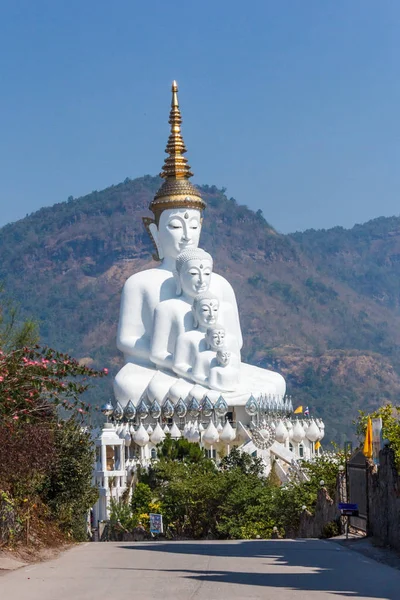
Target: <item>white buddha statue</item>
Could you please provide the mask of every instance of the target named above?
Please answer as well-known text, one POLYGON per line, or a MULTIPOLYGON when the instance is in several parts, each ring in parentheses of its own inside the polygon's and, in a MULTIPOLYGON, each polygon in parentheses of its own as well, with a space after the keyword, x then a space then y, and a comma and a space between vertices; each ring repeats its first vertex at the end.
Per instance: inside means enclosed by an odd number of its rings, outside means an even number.
MULTIPOLYGON (((150 358, 150 350, 155 309, 161 301, 176 298, 176 282, 173 276, 176 259, 179 253, 188 248, 196 248, 199 243, 202 221, 202 213, 206 205, 199 192, 189 181, 191 173, 184 154, 186 150, 180 131, 181 119, 177 96, 177 86, 175 81, 172 87, 172 97, 170 117, 171 131, 166 150, 168 155, 161 175, 165 181, 149 206, 154 215, 153 219, 146 217, 142 220, 156 248, 155 259, 160 261, 160 266, 134 274, 126 281, 122 293, 117 338, 117 348, 123 352, 125 364, 116 376, 114 383, 114 395, 124 406, 130 398, 136 403, 154 375, 155 365, 150 358)), ((235 331, 241 346, 242 340, 238 311, 234 292, 230 284, 220 275, 212 273, 210 288, 227 306, 226 317, 232 331, 235 331)))
POLYGON ((192 312, 192 304, 195 297, 209 288, 213 266, 212 256, 200 248, 194 248, 183 251, 177 258, 176 263, 176 297, 159 303, 154 312, 152 342, 151 341, 150 360, 161 369, 173 370, 174 356, 177 340, 183 332, 191 332, 195 325, 192 312))
MULTIPOLYGON (((217 324, 208 328, 206 334, 206 339, 208 352, 213 352, 214 356, 210 362, 207 380, 207 384, 211 389, 225 392, 235 391, 239 383, 240 373, 240 357, 234 350, 234 343, 229 343, 229 336, 227 336, 223 326, 217 324)), ((196 379, 196 366, 194 376, 196 379)))
POLYGON ((194 299, 191 309, 193 320, 193 325, 191 329, 180 334, 176 341, 173 359, 173 369, 176 374, 199 383, 203 384, 208 376, 209 368, 202 368, 200 358, 208 348, 208 346, 205 334, 208 327, 217 322, 220 304, 219 299, 209 291, 198 295, 194 299), (198 378, 194 379, 194 374, 196 371, 196 366, 198 378))
POLYGON ((217 297, 209 291, 196 296, 192 304, 193 322, 193 329, 180 334, 176 341, 173 359, 173 370, 178 375, 201 385, 217 390, 225 391, 234 390, 238 382, 240 365, 240 351, 234 337, 227 335, 224 327, 217 323, 220 303, 217 297), (217 356, 217 352, 223 349, 227 352, 229 347, 231 360, 224 356, 217 356), (232 362, 230 367, 226 369, 228 362, 232 362), (210 381, 211 369, 214 370, 210 381), (215 384, 211 385, 211 379, 215 384))
MULTIPOLYGON (((145 218, 144 223, 156 247, 156 258, 162 261, 160 266, 132 275, 125 284, 122 294, 117 340, 117 346, 124 354, 125 364, 115 377, 114 390, 116 398, 124 407, 130 398, 136 404, 145 392, 150 400, 156 398, 160 403, 167 395, 173 400, 190 395, 200 399, 210 387, 208 379, 196 384, 174 372, 176 345, 178 337, 187 331, 195 329, 191 309, 193 298, 200 292, 208 289, 219 301, 218 319, 228 335, 234 338, 236 346, 236 355, 240 358, 242 338, 235 295, 231 286, 224 278, 213 272, 211 256, 203 251, 196 257, 188 258, 187 252, 197 249, 201 230, 202 214, 205 204, 198 191, 189 181, 191 173, 184 154, 186 150, 180 131, 181 118, 177 98, 177 87, 175 81, 172 88, 172 100, 170 116, 171 131, 166 150, 168 156, 165 161, 162 176, 166 179, 150 205, 155 219, 145 218), (179 272, 174 275, 177 257, 184 254, 186 258, 178 268, 179 272)), ((283 395, 285 391, 285 381, 279 374, 241 363, 238 385, 224 397, 229 405, 245 405, 250 393, 276 394, 283 395)), ((217 367, 224 369, 230 366, 231 357, 225 367, 220 362, 217 367)), ((220 356, 222 362, 227 359, 220 356)))

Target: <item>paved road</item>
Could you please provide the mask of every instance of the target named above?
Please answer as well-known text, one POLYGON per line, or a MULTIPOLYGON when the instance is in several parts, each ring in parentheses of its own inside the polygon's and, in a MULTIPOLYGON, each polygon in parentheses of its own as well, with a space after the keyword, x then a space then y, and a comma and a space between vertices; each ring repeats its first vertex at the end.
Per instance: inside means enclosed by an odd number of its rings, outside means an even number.
POLYGON ((69 550, 54 560, 17 570, 0 578, 0 600, 127 600, 131 599, 150 600, 195 600, 254 599, 258 598, 278 600, 377 599, 400 600, 400 571, 379 563, 332 542, 317 540, 269 540, 271 541, 115 543, 88 543, 69 550))

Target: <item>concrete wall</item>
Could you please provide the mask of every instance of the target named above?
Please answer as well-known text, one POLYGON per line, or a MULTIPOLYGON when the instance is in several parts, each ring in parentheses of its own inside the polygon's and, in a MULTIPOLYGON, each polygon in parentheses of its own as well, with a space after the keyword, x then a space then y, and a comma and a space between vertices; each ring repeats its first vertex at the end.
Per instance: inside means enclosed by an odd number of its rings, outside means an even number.
MULTIPOLYGON (((378 468, 370 462, 367 467, 367 484, 366 489, 368 509, 367 513, 368 521, 367 531, 368 535, 373 536, 377 543, 383 545, 388 545, 400 551, 400 477, 395 465, 394 453, 389 447, 385 447, 380 453, 380 463, 378 468)), ((343 524, 337 507, 339 495, 339 483, 338 490, 335 500, 331 499, 324 487, 319 491, 315 514, 311 515, 308 511, 303 511, 300 521, 300 526, 297 533, 297 537, 321 537, 324 533, 324 528, 329 522, 336 521, 343 533, 343 524)), ((340 496, 343 502, 344 498, 342 492, 340 496)))
POLYGON ((400 478, 395 466, 394 453, 389 447, 385 447, 380 453, 380 464, 378 468, 370 463, 368 470, 368 535, 372 535, 381 545, 389 545, 396 549, 400 550, 400 478))
POLYGON ((296 537, 305 538, 317 538, 325 536, 324 531, 327 524, 333 522, 337 522, 339 528, 341 527, 340 518, 340 513, 337 507, 338 503, 337 501, 330 498, 326 489, 322 487, 318 493, 317 503, 313 514, 306 510, 301 513, 299 529, 296 536, 296 537))

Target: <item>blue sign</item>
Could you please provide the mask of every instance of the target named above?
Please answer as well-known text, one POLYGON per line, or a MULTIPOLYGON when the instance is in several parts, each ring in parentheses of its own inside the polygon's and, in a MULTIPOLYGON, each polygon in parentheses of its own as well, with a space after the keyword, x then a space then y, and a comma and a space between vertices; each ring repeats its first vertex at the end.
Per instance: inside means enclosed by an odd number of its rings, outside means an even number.
POLYGON ((343 516, 349 516, 347 517, 353 516, 355 517, 359 515, 359 513, 358 504, 350 503, 339 503, 338 507, 341 512, 342 517, 343 516))
POLYGON ((341 510, 354 510, 354 511, 358 510, 358 504, 348 503, 339 503, 338 507, 340 511, 341 510))

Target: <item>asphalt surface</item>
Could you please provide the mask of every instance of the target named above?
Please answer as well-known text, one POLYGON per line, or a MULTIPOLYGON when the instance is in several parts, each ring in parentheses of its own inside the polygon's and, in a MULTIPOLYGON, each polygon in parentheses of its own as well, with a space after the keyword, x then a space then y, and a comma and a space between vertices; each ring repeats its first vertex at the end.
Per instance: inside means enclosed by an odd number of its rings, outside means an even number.
POLYGON ((0 600, 106 600, 149 599, 166 600, 218 600, 231 599, 318 600, 350 598, 400 600, 400 571, 380 563, 331 541, 312 540, 156 542, 128 543, 89 543, 72 548, 53 560, 25 567, 8 573, 0 578, 0 600))

